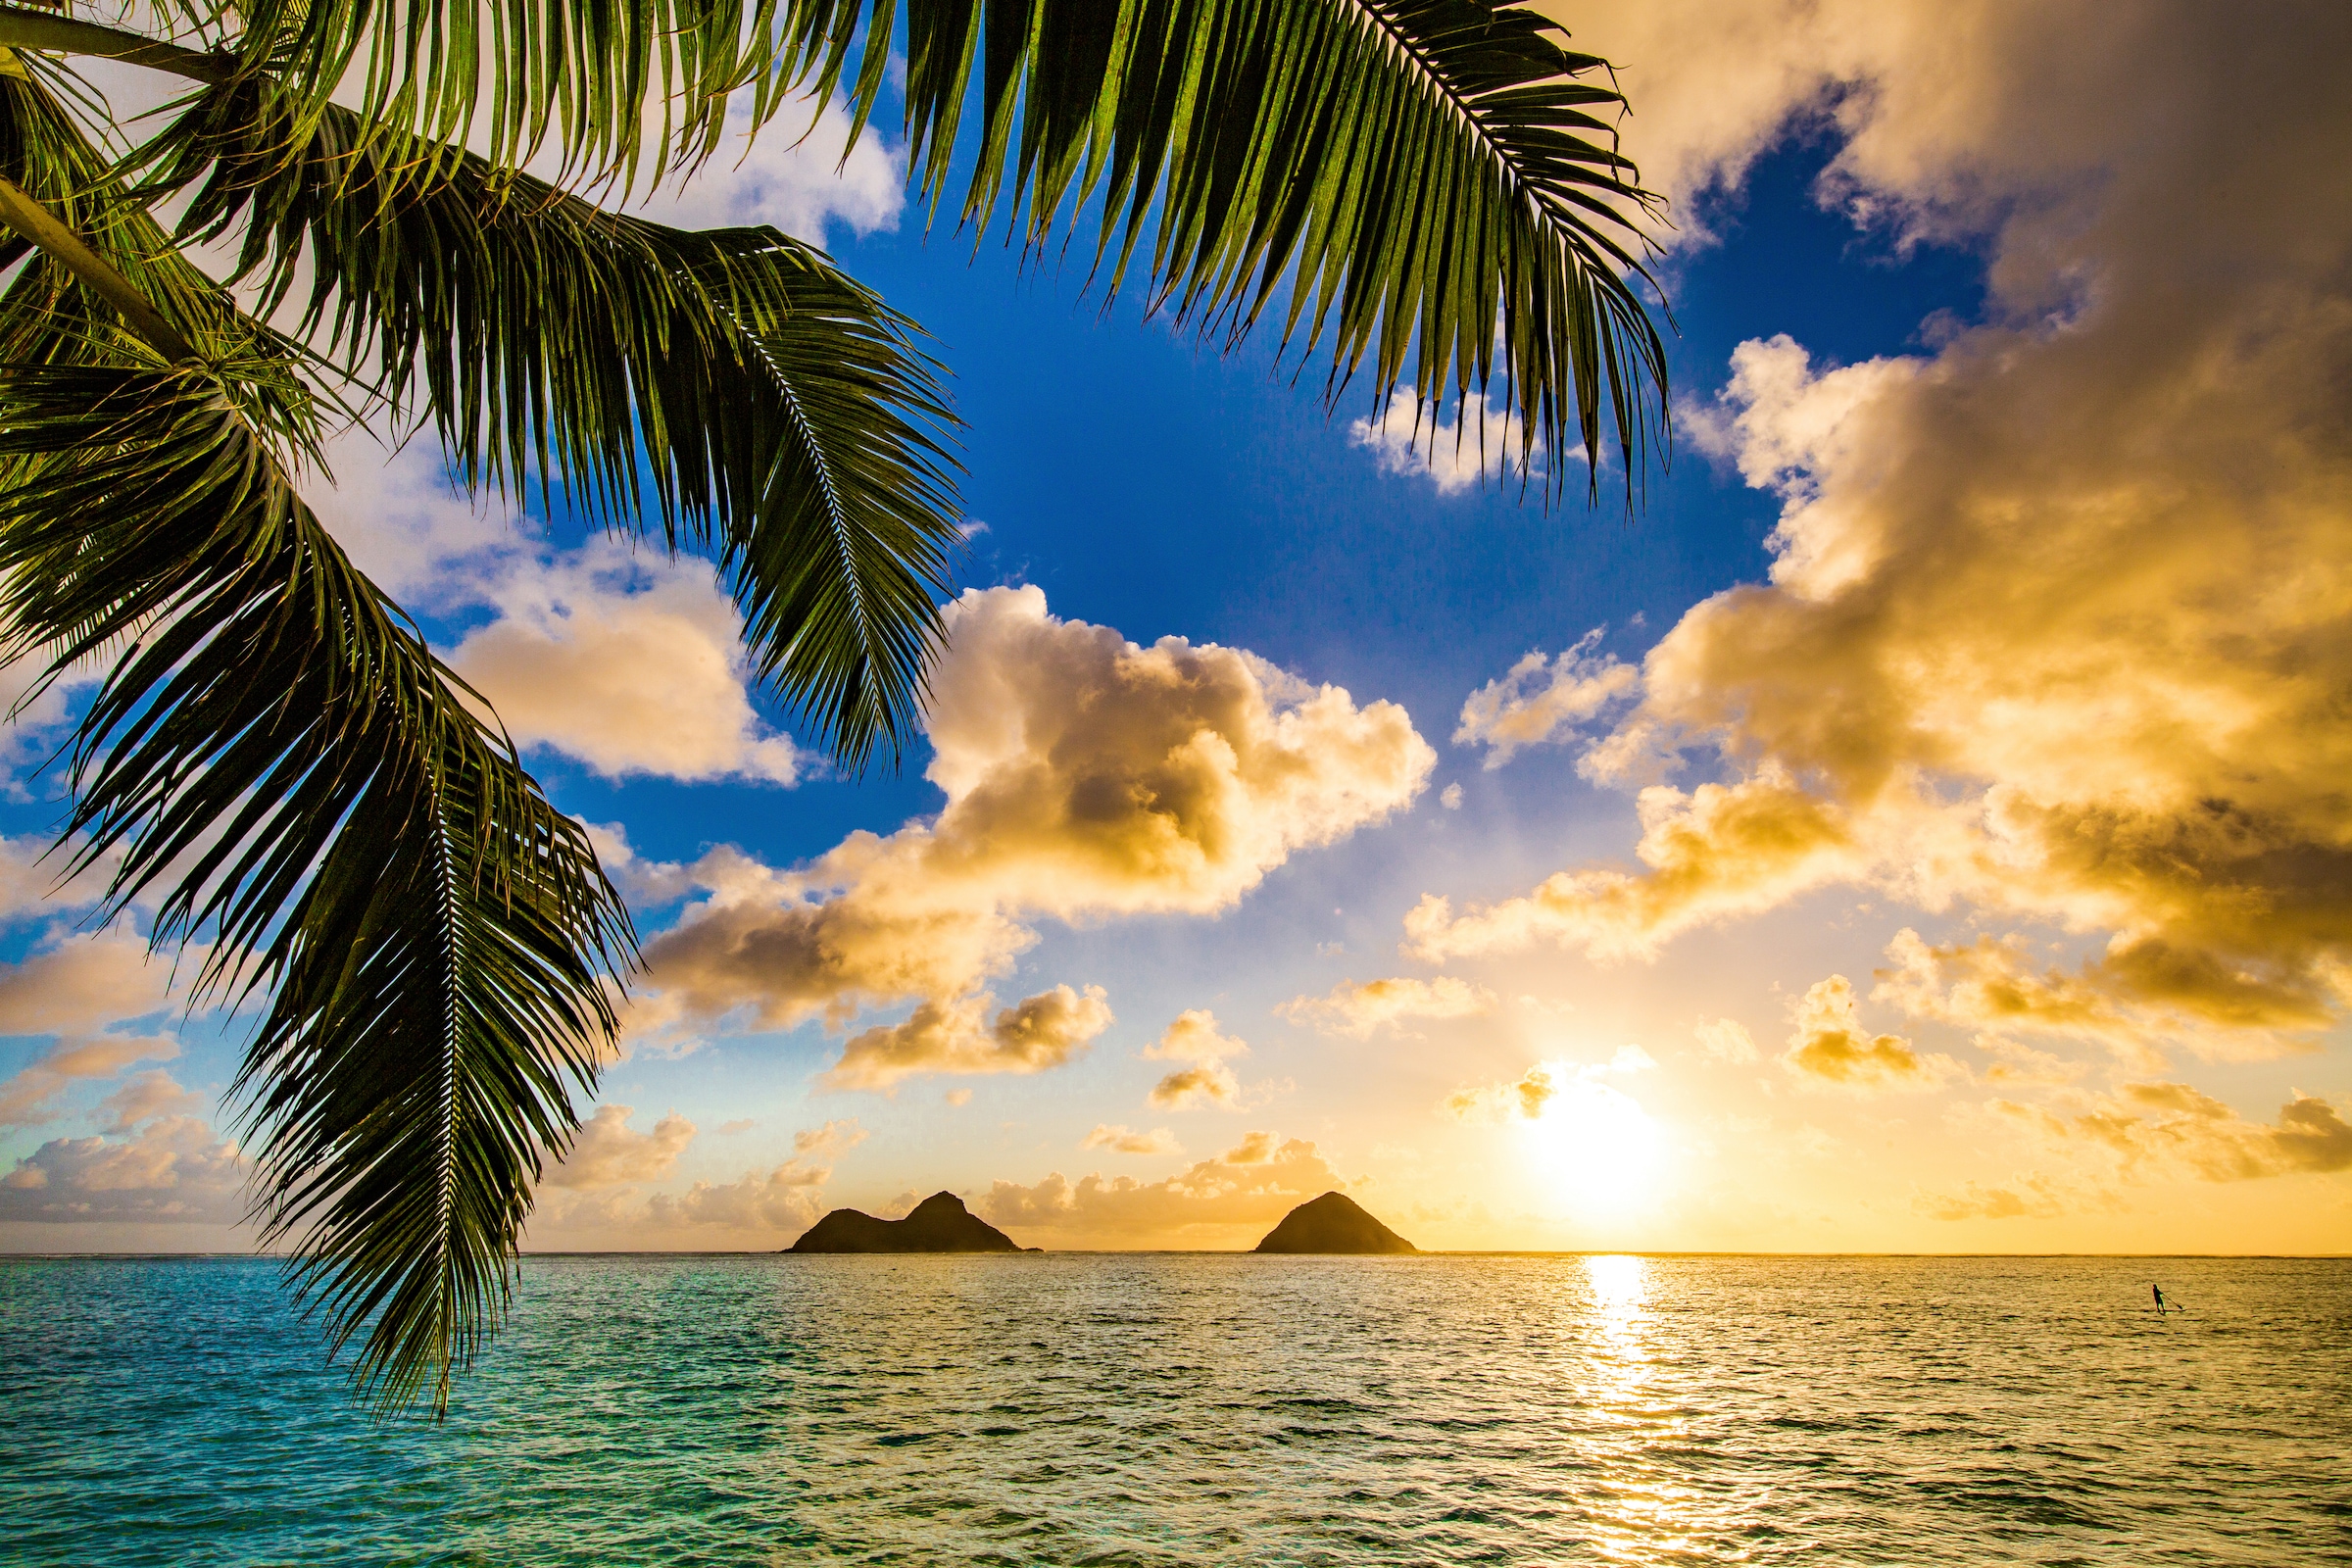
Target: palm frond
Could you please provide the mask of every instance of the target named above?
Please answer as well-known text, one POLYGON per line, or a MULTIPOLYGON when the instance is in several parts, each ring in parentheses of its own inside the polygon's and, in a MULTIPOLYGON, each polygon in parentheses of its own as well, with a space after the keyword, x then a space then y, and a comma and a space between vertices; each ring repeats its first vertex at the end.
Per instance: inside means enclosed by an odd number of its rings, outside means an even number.
POLYGON ((1151 277, 1152 303, 1232 346, 1283 294, 1282 344, 1329 345, 1328 396, 1367 371, 1376 398, 1403 379, 1431 411, 1500 374, 1521 429, 1519 459, 1559 488, 1579 448, 1596 479, 1604 411, 1632 481, 1637 449, 1669 430, 1664 347, 1642 302, 1643 228, 1656 210, 1601 114, 1623 107, 1602 60, 1564 48, 1555 25, 1532 10, 1469 0, 799 0, 785 69, 825 95, 846 90, 859 124, 876 106, 893 29, 905 16, 906 131, 914 180, 936 213, 961 155, 972 159, 958 217, 983 229, 1001 213, 1029 248, 1043 248, 1063 217, 1099 203, 1095 263, 1109 293, 1140 260, 1151 277))
MULTIPOLYGON (((126 648, 80 723, 70 755, 74 803, 67 832, 84 835, 79 865, 119 852, 109 911, 156 889, 155 941, 210 940, 199 988, 265 1001, 236 1088, 259 1145, 260 1209, 270 1241, 296 1241, 295 1280, 327 1320, 336 1349, 359 1340, 354 1377, 389 1407, 425 1394, 437 1404, 505 1307, 514 1248, 544 1154, 563 1150, 576 1124, 567 1086, 589 1086, 616 1029, 610 989, 635 953, 627 916, 578 825, 555 810, 422 642, 339 550, 287 483, 270 431, 207 370, 16 367, 0 383, 0 459, 14 462, 20 481, 0 497, 0 599, 13 656, 52 649, 56 671, 100 649, 126 648)), ((267 361, 231 368, 244 378, 277 373, 267 361)))
POLYGON ((650 511, 669 544, 710 548, 736 580, 755 664, 850 767, 904 747, 915 728, 924 656, 939 632, 933 593, 944 586, 960 517, 945 437, 956 421, 916 328, 810 247, 769 227, 686 231, 620 215, 470 155, 401 154, 338 109, 321 117, 295 159, 282 156, 296 110, 256 83, 212 90, 156 146, 167 182, 196 184, 182 232, 207 239, 243 229, 242 273, 273 302, 309 272, 304 328, 397 401, 416 394, 467 481, 559 483, 587 517, 610 528, 636 529, 650 511), (391 174, 385 161, 441 165, 431 181, 391 174))
POLYGON ((498 168, 512 169, 552 150, 564 173, 633 183, 696 166, 717 149, 734 93, 749 88, 754 123, 762 122, 782 104, 784 84, 771 68, 779 31, 776 0, 252 0, 235 45, 244 74, 268 76, 292 98, 305 130, 330 111, 330 93, 354 110, 369 140, 379 135, 429 155, 474 145, 498 168))

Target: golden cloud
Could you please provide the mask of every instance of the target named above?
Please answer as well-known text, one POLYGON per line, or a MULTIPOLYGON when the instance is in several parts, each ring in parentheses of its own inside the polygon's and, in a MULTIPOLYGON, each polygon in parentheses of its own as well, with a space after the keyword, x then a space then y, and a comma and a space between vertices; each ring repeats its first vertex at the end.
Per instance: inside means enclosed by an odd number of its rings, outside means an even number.
POLYGON ((1181 1152, 1181 1149, 1171 1129, 1157 1128, 1145 1133, 1120 1125, 1098 1124, 1080 1144, 1082 1150, 1105 1149, 1115 1152, 1146 1155, 1181 1152))
POLYGON ((1329 1164, 1314 1143, 1261 1131, 1249 1134, 1235 1147, 1173 1177, 1151 1183, 1092 1173, 1073 1184, 1058 1171, 1028 1187, 999 1179, 972 1206, 986 1220, 1003 1228, 1051 1232, 1066 1246, 1093 1244, 1128 1248, 1155 1244, 1214 1244, 1239 1226, 1267 1227, 1302 1200, 1351 1185, 1329 1164))
POLYGON ((993 998, 988 992, 945 1002, 923 1002, 903 1023, 873 1027, 852 1038, 824 1081, 834 1088, 888 1089, 908 1076, 926 1073, 1031 1073, 1062 1065, 1115 1020, 1101 987, 1089 986, 1082 995, 1064 983, 1003 1009, 983 1023, 993 998))
POLYGON ((1708 34, 1677 87, 1678 48, 1656 48, 1634 146, 1668 123, 1668 176, 1690 190, 1740 168, 1793 113, 1828 105, 1843 140, 1823 194, 1912 237, 1990 240, 1989 290, 1980 325, 1945 323, 1934 352, 1826 369, 1786 336, 1742 345, 1721 397, 1688 420, 1697 441, 1783 501, 1769 581, 1722 592, 1691 610, 1643 659, 1641 701, 1583 760, 1592 776, 1640 784, 1686 756, 1711 758, 1719 782, 1642 796, 1642 872, 1581 867, 1462 916, 1433 898, 1407 923, 1413 951, 1436 959, 1546 941, 1604 957, 1645 956, 1690 925, 1762 911, 1828 882, 1857 882, 1936 912, 1955 906, 2105 944, 2080 970, 2026 969, 2009 942, 1935 956, 1938 984, 1903 987, 1935 1015, 2009 1012, 2009 1025, 2129 1041, 2163 1033, 2209 1056, 2252 1056, 2304 1047, 2352 1001, 2352 726, 2342 721, 2352 663, 2352 436, 2341 412, 2352 362, 2352 129, 2338 103, 2352 12, 2312 5, 2266 28, 2186 1, 2141 6, 1961 4, 1936 16, 1846 0, 1700 7, 1670 0, 1587 23, 1595 44, 1708 34))
POLYGON ((555 561, 514 567, 487 591, 500 616, 466 635, 448 656, 453 667, 487 698, 517 742, 551 746, 609 777, 650 774, 697 782, 737 776, 790 785, 800 772, 800 758, 788 737, 769 732, 750 702, 739 612, 706 562, 639 556, 616 544, 597 543, 555 561))
POLYGON ((555 1187, 586 1189, 654 1181, 665 1177, 696 1135, 696 1125, 673 1109, 663 1116, 651 1133, 638 1133, 626 1126, 633 1107, 606 1103, 580 1126, 563 1159, 546 1173, 545 1182, 555 1187))
POLYGON ((1850 982, 1843 975, 1834 975, 1812 986, 1794 1008, 1795 1026, 1781 1063, 1802 1080, 1857 1091, 1929 1090, 1964 1073, 1961 1065, 1945 1054, 1919 1053, 1908 1040, 1889 1034, 1871 1034, 1860 1022, 1858 1002, 1850 982))
POLYGON ((1030 921, 1157 913, 1214 914, 1232 906, 1296 852, 1329 844, 1404 807, 1423 789, 1436 758, 1399 707, 1303 683, 1248 653, 1170 639, 1140 649, 1109 629, 1054 618, 1034 587, 968 592, 949 610, 950 643, 933 676, 927 724, 935 753, 926 774, 948 797, 940 815, 886 836, 858 832, 806 867, 776 872, 725 851, 688 867, 640 868, 651 884, 692 883, 710 894, 645 949, 655 997, 640 1015, 639 1027, 790 1027, 815 1016, 842 1027, 861 1009, 912 1002, 931 1011, 870 1041, 865 1057, 933 1071, 919 1040, 956 1039, 955 1059, 995 1063, 989 1070, 1034 1070, 1065 1056, 980 1049, 975 999, 1038 938, 1030 921))
POLYGON ((1431 981, 1407 977, 1381 978, 1365 982, 1344 981, 1322 998, 1298 997, 1276 1009, 1279 1015, 1324 1032, 1365 1039, 1384 1026, 1396 1026, 1412 1019, 1446 1019, 1485 1015, 1493 1009, 1496 999, 1491 989, 1443 975, 1431 981))
POLYGON ((2091 1145, 2108 1152, 2128 1173, 2160 1176, 2181 1168, 2207 1181, 2228 1182, 2300 1173, 2326 1173, 2352 1169, 2352 1128, 2327 1100, 2298 1094, 2281 1108, 2276 1125, 2247 1121, 2225 1103, 2182 1083, 2154 1081, 2126 1084, 2113 1096, 2082 1097, 2073 1114, 1997 1100, 1988 1106, 2055 1144, 2091 1145))

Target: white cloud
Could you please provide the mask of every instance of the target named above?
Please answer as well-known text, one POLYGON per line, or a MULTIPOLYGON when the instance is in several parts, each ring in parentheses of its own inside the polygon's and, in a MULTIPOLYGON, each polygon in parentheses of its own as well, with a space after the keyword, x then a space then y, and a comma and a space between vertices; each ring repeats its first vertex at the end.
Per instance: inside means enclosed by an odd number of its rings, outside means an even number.
POLYGON ((1521 749, 1544 743, 1597 715, 1609 705, 1637 691, 1640 673, 1611 655, 1594 653, 1605 628, 1594 628, 1553 660, 1536 651, 1523 657, 1504 676, 1481 688, 1465 701, 1453 739, 1456 744, 1487 746, 1486 769, 1498 768, 1521 749))
POLYGON ((638 203, 631 211, 661 222, 691 228, 768 224, 820 246, 826 243, 828 228, 840 224, 858 236, 896 229, 906 192, 902 158, 870 127, 843 160, 851 122, 838 101, 828 100, 812 122, 803 102, 791 105, 747 144, 750 103, 739 95, 718 152, 692 177, 638 203))
POLYGON ((1719 1018, 1711 1021, 1701 1021, 1694 1028, 1694 1033, 1704 1053, 1711 1058, 1735 1065, 1745 1065, 1759 1060, 1759 1052, 1749 1032, 1743 1024, 1732 1018, 1719 1018))
POLYGON ((1410 387, 1394 387, 1377 415, 1352 420, 1348 428, 1351 444, 1373 451, 1382 473, 1431 478, 1441 495, 1452 496, 1492 476, 1499 482, 1515 480, 1521 454, 1522 424, 1515 411, 1499 406, 1490 412, 1487 396, 1476 391, 1463 395, 1452 421, 1437 424, 1433 410, 1417 409, 1410 387))

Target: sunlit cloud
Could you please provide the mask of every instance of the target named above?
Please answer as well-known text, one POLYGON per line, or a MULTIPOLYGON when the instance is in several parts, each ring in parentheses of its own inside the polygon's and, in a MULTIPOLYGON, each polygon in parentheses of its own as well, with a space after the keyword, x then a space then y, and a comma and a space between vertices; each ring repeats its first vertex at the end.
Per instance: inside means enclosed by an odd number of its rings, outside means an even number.
POLYGON ((1522 749, 1549 742, 1585 723, 1639 688, 1639 670, 1595 650, 1606 628, 1594 628, 1554 659, 1532 651, 1502 675, 1466 699, 1453 739, 1456 744, 1486 747, 1485 768, 1499 768, 1522 749))
POLYGON ((1344 981, 1323 997, 1297 997, 1276 1009, 1280 1016, 1330 1034, 1365 1039, 1384 1027, 1397 1027, 1414 1020, 1446 1020, 1486 1015, 1494 1009, 1497 999, 1490 989, 1452 977, 1441 976, 1429 981, 1410 977, 1390 977, 1363 982, 1344 981))

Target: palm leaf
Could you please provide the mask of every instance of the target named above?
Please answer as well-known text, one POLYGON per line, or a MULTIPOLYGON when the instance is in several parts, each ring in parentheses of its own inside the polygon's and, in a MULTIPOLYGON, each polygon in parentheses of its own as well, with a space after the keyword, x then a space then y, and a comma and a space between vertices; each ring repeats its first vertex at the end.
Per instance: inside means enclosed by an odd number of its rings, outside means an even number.
POLYGON ((756 666, 849 766, 904 747, 915 728, 923 663, 939 630, 933 595, 945 585, 959 516, 944 436, 955 420, 915 327, 809 247, 770 227, 687 231, 620 215, 469 154, 401 153, 337 109, 322 116, 295 158, 281 151, 300 131, 291 103, 251 82, 210 91, 155 148, 166 183, 195 184, 182 234, 210 238, 243 230, 242 273, 273 302, 309 274, 304 329, 398 401, 416 395, 468 481, 556 483, 593 522, 634 530, 650 511, 670 545, 709 548, 735 578, 756 666), (387 171, 439 161, 431 180, 387 171))
MULTIPOLYGON (((354 1377, 389 1406, 427 1391, 437 1405, 505 1306, 514 1244, 544 1154, 564 1149, 576 1123, 566 1085, 589 1085, 615 1030, 611 988, 634 954, 628 920, 579 827, 547 804, 502 735, 469 710, 460 688, 296 498, 271 450, 278 439, 208 371, 64 367, 15 369, 0 381, 0 459, 16 463, 21 481, 0 497, 0 596, 14 655, 53 648, 53 672, 104 648, 128 646, 79 725, 70 758, 81 865, 120 850, 109 912, 158 887, 157 943, 210 938, 199 989, 263 1000, 261 1021, 236 1084, 260 1149, 260 1204, 269 1241, 296 1239, 298 1287, 326 1317, 335 1348, 360 1341, 354 1377)), ((278 372, 268 361, 231 369, 257 381, 278 372)))
POLYGON ((1109 293, 1140 259, 1151 276, 1152 304, 1234 345, 1284 293, 1282 344, 1329 345, 1328 396, 1368 370, 1376 399, 1405 378, 1429 413, 1502 374, 1506 403, 1522 422, 1519 461, 1564 485, 1569 456, 1581 448, 1595 482, 1604 410, 1632 482, 1637 448, 1669 429, 1664 347, 1641 301, 1642 220, 1656 209, 1600 115, 1623 106, 1600 59, 1562 47, 1554 24, 1530 10, 1473 0, 802 0, 791 9, 787 70, 827 95, 846 90, 858 124, 873 112, 901 15, 906 39, 906 121, 914 179, 936 212, 968 155, 959 219, 979 228, 1001 214, 1032 251, 1091 202, 1099 211, 1095 260, 1109 293))

